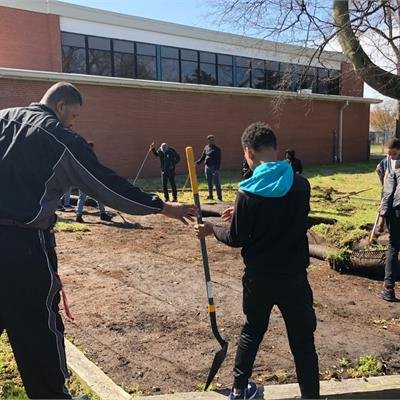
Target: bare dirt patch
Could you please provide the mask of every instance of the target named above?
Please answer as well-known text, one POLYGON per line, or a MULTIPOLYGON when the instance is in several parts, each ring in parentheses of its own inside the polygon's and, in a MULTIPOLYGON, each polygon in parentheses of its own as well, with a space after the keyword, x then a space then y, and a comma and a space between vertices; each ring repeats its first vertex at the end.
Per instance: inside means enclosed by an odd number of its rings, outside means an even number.
MULTIPOLYGON (((135 217, 124 215, 129 221, 140 223, 144 229, 125 229, 122 224, 102 223, 93 211, 85 217, 91 232, 57 233, 57 239, 60 271, 76 322, 66 322, 66 335, 117 383, 127 388, 137 385, 145 393, 181 391, 191 391, 205 381, 217 344, 211 333, 206 308, 206 299, 199 245, 190 228, 160 216, 135 217)), ((400 368, 400 347, 398 340, 400 329, 400 303, 386 303, 376 297, 382 282, 375 278, 340 274, 330 269, 327 263, 314 260, 309 270, 318 320, 316 338, 321 374, 337 366, 339 357, 354 360, 361 356, 372 354, 383 360, 388 373, 396 373, 400 368)), ((214 383, 218 387, 225 388, 231 386, 231 370, 243 317, 241 307, 241 278, 243 267, 240 252, 220 244, 213 238, 207 241, 215 292, 218 320, 222 333, 231 340, 227 358, 214 383)), ((260 349, 254 370, 254 379, 260 383, 295 382, 295 373, 282 319, 278 311, 273 310, 269 330, 260 349)), ((73 213, 63 213, 64 218, 73 219, 73 213)), ((123 221, 116 215, 115 221, 123 221)))

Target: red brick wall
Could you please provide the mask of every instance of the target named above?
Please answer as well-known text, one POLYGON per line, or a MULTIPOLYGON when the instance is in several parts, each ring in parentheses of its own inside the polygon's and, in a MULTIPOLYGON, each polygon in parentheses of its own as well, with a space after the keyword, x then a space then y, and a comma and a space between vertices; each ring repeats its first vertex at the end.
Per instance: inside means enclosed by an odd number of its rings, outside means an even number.
POLYGON ((364 83, 360 76, 359 76, 350 63, 343 62, 341 65, 341 95, 348 96, 352 96, 363 97, 363 93, 364 83))
POLYGON ((16 68, 49 71, 62 71, 61 46, 59 16, 33 12, 4 7, 0 6, 0 67, 16 68))
MULTIPOLYGON (((333 130, 338 130, 339 110, 342 103, 321 101, 309 103, 291 100, 284 104, 280 113, 275 115, 269 98, 260 97, 174 92, 88 85, 78 85, 84 96, 84 105, 76 130, 88 139, 95 142, 96 151, 102 161, 125 176, 135 176, 151 142, 167 142, 181 154, 182 159, 178 173, 185 171, 184 147, 190 145, 194 147, 196 155, 200 155, 206 141, 205 136, 211 133, 215 134, 216 142, 222 149, 222 169, 240 168, 242 157, 240 136, 246 126, 255 121, 266 121, 274 128, 278 136, 281 157, 286 148, 293 147, 304 163, 331 163, 333 156, 333 130)), ((344 161, 357 161, 366 160, 368 156, 367 144, 369 119, 369 105, 351 104, 344 110, 344 161)), ((38 101, 50 84, 46 82, 0 79, 0 108, 25 105, 32 101, 38 101)), ((159 160, 150 155, 143 170, 143 176, 157 175, 159 171, 159 160)))

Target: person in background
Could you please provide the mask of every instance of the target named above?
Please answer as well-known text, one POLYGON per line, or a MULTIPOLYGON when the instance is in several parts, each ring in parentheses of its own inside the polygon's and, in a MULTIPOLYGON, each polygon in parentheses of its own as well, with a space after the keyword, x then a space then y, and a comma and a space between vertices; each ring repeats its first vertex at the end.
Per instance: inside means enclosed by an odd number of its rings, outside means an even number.
POLYGON ((241 173, 243 178, 246 179, 250 178, 252 176, 253 172, 249 166, 245 158, 242 163, 242 171, 241 173))
POLYGON ((376 173, 377 173, 382 186, 384 185, 384 181, 386 176, 396 169, 396 164, 400 164, 400 139, 396 138, 391 138, 393 139, 388 140, 385 146, 387 150, 387 156, 381 160, 378 164, 376 168, 376 173))
POLYGON ((303 166, 302 165, 301 160, 295 157, 295 151, 292 149, 287 149, 285 153, 285 157, 287 161, 291 164, 293 171, 298 174, 302 174, 303 170, 303 166))
MULTIPOLYGON (((85 204, 87 198, 87 194, 83 191, 79 189, 79 196, 76 209, 76 222, 80 223, 84 223, 83 217, 82 217, 85 204)), ((110 215, 106 212, 104 204, 96 200, 95 200, 100 213, 100 220, 108 222, 112 220, 112 216, 110 215)), ((94 147, 94 143, 92 142, 88 142, 89 146, 93 149, 94 147)))
POLYGON ((219 175, 219 171, 221 162, 221 149, 215 145, 215 140, 214 135, 208 135, 207 138, 208 143, 204 148, 203 152, 201 156, 196 162, 196 164, 201 164, 203 161, 205 164, 205 174, 208 186, 208 190, 209 194, 207 199, 213 200, 213 183, 215 184, 218 200, 222 201, 222 191, 220 183, 219 175))
POLYGON ((166 143, 162 143, 159 149, 156 150, 153 142, 150 146, 151 151, 153 152, 154 156, 159 157, 160 161, 162 185, 165 199, 165 201, 169 201, 168 182, 169 181, 171 186, 172 192, 173 202, 177 202, 177 190, 175 180, 175 168, 177 164, 180 160, 180 157, 176 150, 171 147, 166 143))

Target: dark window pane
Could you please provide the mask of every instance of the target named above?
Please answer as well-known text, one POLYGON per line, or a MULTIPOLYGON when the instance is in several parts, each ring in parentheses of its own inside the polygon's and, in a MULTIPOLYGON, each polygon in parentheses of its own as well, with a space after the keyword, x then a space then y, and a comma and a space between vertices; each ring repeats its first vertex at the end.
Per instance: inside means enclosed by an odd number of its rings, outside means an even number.
POLYGON ((218 85, 223 86, 233 86, 233 70, 232 66, 223 65, 219 65, 218 68, 218 85))
POLYGON ((242 87, 250 87, 250 70, 246 68, 237 67, 236 70, 236 74, 237 86, 242 87))
POLYGON ((200 62, 209 63, 215 63, 216 59, 216 55, 214 53, 206 52, 200 52, 200 62))
POLYGON ((163 46, 161 46, 161 57, 177 59, 179 59, 179 50, 178 48, 163 46))
POLYGON ((155 56, 156 54, 156 46, 152 44, 140 43, 138 43, 136 44, 137 54, 152 56, 155 56))
POLYGON ((187 61, 181 61, 181 80, 182 82, 193 83, 198 83, 198 67, 197 62, 187 61))
POLYGON ((275 61, 266 61, 265 64, 265 69, 269 71, 279 71, 280 63, 275 61))
POLYGON ((218 54, 217 56, 218 64, 225 65, 233 66, 232 65, 233 57, 228 55, 226 55, 218 54))
POLYGON ((135 74, 134 73, 134 55, 125 53, 114 52, 114 76, 119 77, 134 78, 135 74))
POLYGON ((321 94, 328 94, 329 92, 329 72, 327 69, 323 68, 318 68, 318 75, 317 92, 321 94))
POLYGON ((287 63, 285 63, 281 62, 280 65, 280 71, 283 72, 291 71, 293 68, 293 64, 287 63))
POLYGON ((216 68, 215 64, 201 63, 200 66, 200 83, 205 84, 214 85, 217 83, 216 78, 216 68))
POLYGON ((264 70, 262 69, 253 69, 252 72, 252 86, 253 88, 264 89, 266 88, 266 83, 264 70))
POLYGON ((113 48, 115 52, 127 53, 132 54, 134 53, 134 42, 117 40, 113 40, 113 48))
POLYGON ((198 59, 198 55, 197 51, 184 49, 181 49, 181 59, 184 60, 193 61, 197 61, 198 59))
POLYGON ((157 78, 156 69, 156 59, 157 58, 149 56, 139 55, 137 57, 137 78, 142 79, 155 79, 157 78))
POLYGON ((110 39, 95 37, 88 37, 88 45, 89 49, 106 50, 111 50, 110 39))
POLYGON ((281 73, 276 71, 267 71, 267 89, 274 90, 280 90, 281 78, 281 73))
POLYGON ((84 48, 85 46, 85 36, 83 35, 71 33, 63 32, 61 32, 61 44, 67 46, 80 47, 84 48))
POLYGON ((236 57, 236 65, 239 67, 250 67, 250 65, 251 59, 242 57, 236 57))
POLYGON ((333 94, 338 95, 340 94, 340 71, 334 70, 330 70, 329 77, 329 86, 328 90, 329 94, 333 94))
POLYGON ((169 59, 165 59, 165 58, 161 60, 161 70, 162 78, 160 78, 164 81, 168 81, 179 82, 179 60, 169 59))
POLYGON ((79 48, 67 46, 62 46, 62 58, 63 72, 72 73, 77 73, 86 74, 86 53, 84 48, 79 48))
POLYGON ((102 50, 98 50, 90 49, 89 52, 89 74, 96 75, 111 76, 111 52, 102 50))
POLYGON ((264 69, 264 60, 257 59, 253 59, 251 62, 252 66, 253 69, 257 68, 258 69, 264 69))

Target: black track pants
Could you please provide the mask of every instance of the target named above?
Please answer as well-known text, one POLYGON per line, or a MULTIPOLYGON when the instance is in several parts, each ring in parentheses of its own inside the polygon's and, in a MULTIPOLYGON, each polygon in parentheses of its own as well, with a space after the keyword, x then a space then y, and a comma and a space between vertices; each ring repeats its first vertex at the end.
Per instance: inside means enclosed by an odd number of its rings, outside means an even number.
POLYGON ((277 305, 282 314, 286 327, 290 346, 295 362, 297 376, 302 398, 313 399, 319 398, 319 380, 318 359, 314 343, 314 332, 316 328, 316 318, 313 306, 313 295, 307 279, 306 272, 291 276, 254 276, 250 273, 245 273, 243 280, 243 310, 246 316, 246 320, 240 338, 236 355, 234 371, 234 387, 242 389, 246 388, 248 383, 259 346, 268 327, 270 314, 273 306, 277 305))
POLYGON ((60 282, 55 273, 57 269, 57 260, 53 235, 46 231, 0 226, 0 333, 6 329, 14 354, 28 397, 32 399, 71 399, 64 385, 65 380, 68 376, 64 344, 64 327, 58 310, 60 282))

